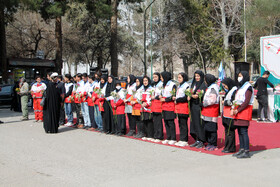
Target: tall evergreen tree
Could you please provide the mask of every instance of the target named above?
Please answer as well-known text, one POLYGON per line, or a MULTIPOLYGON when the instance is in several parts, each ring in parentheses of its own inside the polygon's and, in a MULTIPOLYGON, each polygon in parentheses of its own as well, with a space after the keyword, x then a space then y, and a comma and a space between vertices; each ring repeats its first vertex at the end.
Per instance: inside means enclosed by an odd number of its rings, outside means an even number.
POLYGON ((11 21, 13 17, 13 15, 17 10, 18 4, 19 6, 19 1, 17 0, 0 0, 0 67, 2 67, 1 71, 0 69, 0 74, 2 74, 2 77, 4 81, 7 81, 8 77, 7 61, 6 48, 6 28, 5 28, 8 21, 11 21))

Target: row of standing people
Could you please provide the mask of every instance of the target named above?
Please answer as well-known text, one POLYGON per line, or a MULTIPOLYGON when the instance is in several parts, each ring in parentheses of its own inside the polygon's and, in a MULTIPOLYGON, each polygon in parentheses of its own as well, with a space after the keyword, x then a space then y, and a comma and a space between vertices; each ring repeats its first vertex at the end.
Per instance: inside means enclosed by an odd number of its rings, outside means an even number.
MULTIPOLYGON (((187 77, 185 73, 178 74, 178 86, 171 79, 171 73, 167 72, 158 73, 154 73, 152 82, 148 76, 138 77, 129 74, 127 88, 123 89, 120 82, 115 80, 113 76, 89 77, 85 74, 79 74, 74 77, 75 83, 72 83, 69 75, 65 75, 65 106, 68 122, 65 126, 71 126, 93 130, 95 129, 108 134, 125 135, 126 131, 126 114, 128 120, 129 130, 126 135, 151 141, 166 144, 181 146, 188 146, 188 119, 190 116, 190 134, 196 142, 189 147, 203 148, 209 151, 217 150, 217 135, 219 110, 219 87, 216 83, 216 77, 210 74, 205 74, 199 70, 195 72, 193 81, 190 86, 187 82, 187 77), (77 122, 73 125, 73 115, 72 110, 73 102, 76 108, 81 108, 81 113, 77 109, 77 122), (175 119, 178 118, 180 134, 180 140, 177 142, 176 136, 175 119), (163 121, 166 129, 166 139, 164 139, 163 132, 163 121)), ((240 72, 237 86, 233 80, 227 78, 222 81, 223 87, 227 94, 224 102, 222 117, 225 130, 226 140, 223 152, 227 153, 236 151, 235 140, 235 129, 238 129, 240 145, 240 151, 233 155, 242 158, 246 158, 250 157, 249 150, 249 142, 248 131, 249 123, 252 117, 253 89, 249 82, 249 76, 248 72, 240 72)))

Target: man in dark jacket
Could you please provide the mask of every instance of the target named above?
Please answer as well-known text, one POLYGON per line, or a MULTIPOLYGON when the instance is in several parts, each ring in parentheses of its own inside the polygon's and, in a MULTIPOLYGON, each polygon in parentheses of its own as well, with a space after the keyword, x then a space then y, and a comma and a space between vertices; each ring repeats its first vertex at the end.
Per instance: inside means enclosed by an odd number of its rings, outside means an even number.
POLYGON ((264 110, 264 114, 265 120, 264 120, 265 122, 269 122, 267 113, 268 103, 268 98, 267 85, 268 85, 274 89, 274 85, 268 80, 270 73, 269 71, 265 71, 262 76, 263 77, 258 78, 254 86, 254 88, 257 88, 258 90, 257 95, 257 99, 259 104, 258 113, 258 117, 257 121, 259 122, 264 121, 261 118, 261 113, 262 109, 264 110))

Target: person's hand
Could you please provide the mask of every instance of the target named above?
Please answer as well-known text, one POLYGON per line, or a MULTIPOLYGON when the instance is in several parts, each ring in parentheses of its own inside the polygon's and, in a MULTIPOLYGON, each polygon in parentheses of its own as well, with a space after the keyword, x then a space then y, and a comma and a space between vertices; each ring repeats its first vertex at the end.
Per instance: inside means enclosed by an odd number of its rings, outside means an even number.
POLYGON ((148 104, 144 102, 143 104, 142 102, 142 107, 146 107, 147 105, 148 104))
POLYGON ((162 95, 160 95, 159 98, 160 100, 162 97, 162 95))
POLYGON ((175 95, 174 97, 173 95, 172 100, 175 101, 176 99, 175 95))
POLYGON ((193 97, 191 98, 197 99, 198 97, 198 95, 196 94, 191 96, 193 97))
POLYGON ((151 99, 154 100, 155 98, 155 96, 151 96, 151 99))
POLYGON ((233 114, 236 115, 237 115, 238 111, 236 108, 234 111, 233 109, 233 114))
POLYGON ((188 95, 187 100, 190 101, 191 99, 190 95, 189 97, 188 95))
POLYGON ((131 101, 131 104, 134 105, 135 103, 135 101, 131 101))
POLYGON ((35 98, 35 95, 33 95, 32 98, 35 98))
POLYGON ((95 101, 96 97, 95 98, 93 95, 92 100, 95 101))
POLYGON ((165 98, 160 98, 161 103, 162 102, 165 102, 165 98))
POLYGON ((231 116, 234 116, 233 110, 231 110, 230 113, 231 116))
POLYGON ((115 109, 118 107, 115 105, 114 108, 115 109))
POLYGON ((224 105, 224 101, 222 101, 222 105, 224 105))
POLYGON ((123 100, 125 104, 127 101, 126 99, 123 100))

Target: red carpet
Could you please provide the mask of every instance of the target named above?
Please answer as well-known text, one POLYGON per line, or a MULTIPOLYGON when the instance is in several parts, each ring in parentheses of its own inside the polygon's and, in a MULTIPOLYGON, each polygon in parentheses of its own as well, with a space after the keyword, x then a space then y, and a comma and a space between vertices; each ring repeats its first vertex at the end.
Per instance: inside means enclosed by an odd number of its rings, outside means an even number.
MULTIPOLYGON (((255 121, 251 121, 250 124, 249 131, 250 147, 250 151, 258 151, 276 148, 280 148, 280 138, 279 134, 280 130, 280 123, 258 123, 255 121)), ((219 156, 227 155, 227 154, 220 152, 223 150, 224 144, 224 128, 222 124, 221 118, 219 118, 218 127, 218 150, 214 151, 206 151, 203 149, 192 148, 188 146, 183 148, 181 147, 169 145, 165 145, 161 143, 155 143, 165 146, 170 146, 182 149, 190 150, 219 156)), ((176 128, 177 140, 179 140, 179 127, 176 119, 175 125, 176 123, 176 128)), ((237 151, 239 148, 239 140, 237 130, 236 132, 236 139, 237 151)), ((189 144, 195 143, 194 142, 193 137, 189 136, 189 144)), ((137 138, 122 136, 124 137, 133 139, 141 141, 145 141, 144 140, 140 139, 135 139, 137 138)), ((153 143, 155 142, 146 141, 145 142, 153 143)), ((164 134, 165 132, 165 126, 164 128, 164 134)), ((128 123, 127 125, 127 130, 128 128, 128 123)))

